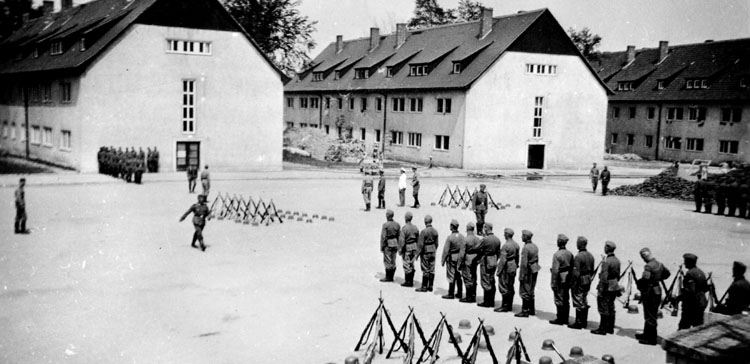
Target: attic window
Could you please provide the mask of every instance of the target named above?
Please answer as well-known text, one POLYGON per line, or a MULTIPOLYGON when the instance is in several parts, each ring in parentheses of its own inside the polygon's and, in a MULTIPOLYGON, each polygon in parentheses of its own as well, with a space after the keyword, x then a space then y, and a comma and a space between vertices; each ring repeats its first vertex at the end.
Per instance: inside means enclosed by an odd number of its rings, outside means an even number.
POLYGON ((704 89, 708 87, 707 80, 705 79, 689 79, 687 80, 686 81, 686 89, 704 89))
POLYGON ((38 48, 34 48, 33 53, 32 51, 33 58, 39 58, 39 55, 38 48))
POLYGON ((63 47, 62 42, 61 42, 57 41, 59 42, 54 42, 51 44, 50 53, 52 55, 58 55, 63 53, 63 47))
POLYGON ((85 39, 83 36, 79 41, 79 51, 84 51, 86 50, 86 46, 85 39))
POLYGON ((355 73, 354 78, 357 79, 367 79, 369 76, 367 68, 357 68, 359 69, 355 69, 355 73))
POLYGON ((658 81, 657 85, 657 89, 659 90, 663 90, 665 86, 664 81, 658 81))
POLYGON ((410 76, 424 76, 428 75, 428 66, 426 65, 410 65, 410 76))
POLYGON ((747 79, 744 77, 740 79, 739 83, 739 87, 742 88, 747 88, 747 79))
POLYGON ((456 74, 461 73, 462 69, 461 68, 461 62, 453 62, 453 71, 452 73, 456 74))
POLYGON ((629 91, 634 89, 633 87, 633 83, 631 82, 618 82, 617 90, 620 91, 629 91))
POLYGON ((385 77, 389 78, 393 77, 393 67, 391 66, 387 67, 386 68, 386 73, 385 77))
POLYGON ((340 79, 342 74, 341 71, 337 70, 334 73, 334 79, 336 80, 340 79))
POLYGON ((321 81, 324 79, 324 75, 323 72, 313 72, 313 81, 321 81))
POLYGON ((191 54, 204 55, 211 55, 212 51, 210 42, 193 41, 181 40, 167 39, 167 52, 170 53, 191 54))

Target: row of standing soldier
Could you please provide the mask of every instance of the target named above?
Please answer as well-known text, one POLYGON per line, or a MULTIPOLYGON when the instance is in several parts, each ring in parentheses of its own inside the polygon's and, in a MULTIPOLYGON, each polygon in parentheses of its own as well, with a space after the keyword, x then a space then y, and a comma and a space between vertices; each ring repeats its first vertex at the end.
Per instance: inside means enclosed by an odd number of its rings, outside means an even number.
MULTIPOLYGON (((363 176, 361 191, 365 205, 365 211, 370 211, 371 205, 371 195, 374 189, 374 180, 373 176, 377 173, 379 176, 377 189, 378 195, 378 204, 377 209, 386 209, 385 198, 386 183, 383 170, 381 169, 376 173, 374 169, 366 168, 362 168, 363 176)), ((414 203, 411 208, 420 208, 419 197, 420 182, 416 166, 412 166, 413 173, 411 178, 412 192, 414 203)), ((405 206, 406 176, 405 168, 401 168, 399 180, 399 207, 405 206)))
MULTIPOLYGON (((142 174, 147 171, 146 159, 146 155, 141 147, 138 152, 132 147, 123 151, 122 148, 106 147, 101 147, 97 155, 99 173, 109 175, 116 178, 121 178, 128 182, 135 181, 133 182, 141 184, 142 174)), ((149 148, 149 154, 153 153, 149 148)))
POLYGON ((716 215, 722 215, 750 219, 750 189, 747 184, 739 184, 731 180, 705 181, 700 179, 695 183, 693 192, 695 205, 695 212, 712 213, 714 202, 717 207, 716 215))

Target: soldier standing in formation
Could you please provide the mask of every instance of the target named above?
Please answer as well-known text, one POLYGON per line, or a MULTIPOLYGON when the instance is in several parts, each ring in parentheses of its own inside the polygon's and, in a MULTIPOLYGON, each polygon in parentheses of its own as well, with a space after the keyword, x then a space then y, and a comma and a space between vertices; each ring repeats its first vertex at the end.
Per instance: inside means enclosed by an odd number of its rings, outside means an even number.
POLYGON ((573 305, 576 311, 576 315, 575 322, 567 327, 574 329, 584 329, 587 327, 589 306, 587 302, 587 298, 591 285, 595 268, 595 260, 592 254, 587 251, 587 237, 579 236, 576 243, 578 251, 573 260, 572 275, 572 286, 571 293, 573 305))
POLYGON ((604 251, 606 255, 601 264, 601 269, 599 275, 599 281, 597 287, 597 303, 600 320, 599 328, 591 331, 592 334, 603 335, 614 333, 615 317, 615 300, 621 293, 619 288, 620 270, 620 261, 614 254, 616 247, 615 243, 611 241, 607 241, 604 247, 604 251))
POLYGON ((699 179, 694 184, 693 193, 695 205, 695 209, 694 212, 696 212, 700 213, 702 209, 703 191, 703 186, 704 182, 703 181, 699 179))
POLYGON ((715 192, 714 186, 715 187, 714 183, 710 181, 705 181, 702 185, 702 193, 703 199, 704 213, 711 214, 713 209, 713 204, 715 192))
POLYGON ((731 284, 726 293, 726 301, 715 309, 715 312, 727 315, 735 315, 740 314, 744 311, 750 310, 750 283, 745 279, 744 275, 746 271, 746 265, 738 261, 734 261, 732 270, 734 280, 731 284))
POLYGON ((407 185, 407 181, 406 172, 404 168, 400 168, 400 174, 398 186, 399 190, 399 207, 404 207, 405 205, 405 196, 407 185))
POLYGON ((481 285, 484 292, 483 301, 477 305, 483 307, 494 307, 495 286, 495 282, 494 278, 497 267, 497 261, 500 254, 501 242, 493 233, 493 225, 489 223, 484 224, 484 236, 476 250, 480 263, 480 269, 481 285))
POLYGON ((457 220, 453 219, 450 223, 450 229, 451 233, 446 239, 441 261, 441 265, 446 267, 446 274, 449 285, 448 294, 443 296, 444 299, 463 298, 462 282, 459 269, 458 271, 459 258, 465 250, 464 241, 464 236, 458 232, 459 224, 457 220))
POLYGON ((25 206, 25 193, 24 186, 25 188, 26 178, 19 178, 19 187, 15 191, 15 201, 16 213, 14 225, 14 232, 17 234, 28 234, 29 232, 26 227, 27 216, 25 206))
POLYGON ((477 272, 478 259, 477 258, 476 249, 482 240, 474 233, 475 227, 474 223, 469 222, 466 227, 467 234, 464 240, 464 249, 462 255, 459 259, 463 281, 466 288, 466 296, 459 302, 470 303, 475 302, 476 298, 477 272))
POLYGON ((524 245, 521 252, 521 261, 519 275, 519 293, 522 300, 522 311, 514 315, 517 317, 526 317, 535 315, 535 299, 534 294, 538 272, 540 269, 538 262, 538 247, 532 242, 533 233, 528 230, 522 230, 522 241, 524 245))
POLYGON ((365 204, 365 211, 370 211, 371 201, 371 195, 373 188, 374 182, 369 170, 365 169, 363 174, 363 178, 361 190, 365 204))
POLYGON ((485 218, 487 212, 488 198, 486 191, 486 184, 480 184, 480 190, 474 193, 471 200, 472 204, 472 209, 475 213, 476 217, 476 226, 481 235, 483 229, 485 218))
POLYGON ((381 168, 381 170, 379 170, 378 193, 378 209, 385 209, 385 194, 386 182, 384 176, 384 172, 381 168))
POLYGON ((501 306, 493 310, 496 312, 512 312, 513 304, 513 300, 515 292, 514 287, 517 270, 519 262, 519 254, 520 248, 518 244, 513 240, 514 232, 511 228, 504 228, 504 234, 505 242, 500 249, 500 255, 497 268, 498 288, 502 299, 501 306))
POLYGON ((379 281, 383 282, 393 282, 396 269, 396 257, 398 250, 399 235, 401 227, 397 222, 393 221, 394 213, 392 210, 386 210, 386 216, 387 222, 383 224, 381 233, 380 244, 380 249, 383 254, 383 260, 385 268, 385 277, 379 281))
POLYGON ((413 173, 412 180, 413 196, 414 200, 414 204, 411 208, 418 208, 420 207, 419 198, 419 193, 420 185, 419 176, 417 172, 417 167, 413 165, 412 169, 413 173))
POLYGON ((405 277, 405 282, 400 286, 407 287, 413 287, 413 280, 415 273, 414 263, 417 257, 417 249, 420 232, 418 228, 411 223, 413 218, 412 212, 405 212, 405 225, 401 228, 399 238, 399 250, 402 257, 403 266, 405 277))
POLYGON ((683 278, 681 292, 678 301, 682 302, 682 315, 678 326, 678 330, 688 329, 689 328, 702 325, 704 321, 704 313, 708 303, 706 296, 706 292, 708 292, 708 284, 707 279, 703 271, 696 266, 698 257, 690 253, 683 254, 684 266, 688 269, 683 278))
POLYGON ((559 249, 553 255, 551 271, 551 287, 553 291, 557 314, 555 319, 550 321, 550 324, 559 325, 569 325, 569 308, 571 275, 571 271, 573 263, 573 256, 571 252, 566 249, 566 245, 569 239, 565 234, 559 234, 557 238, 557 245, 559 249))
POLYGON ((195 188, 196 186, 196 181, 198 176, 197 167, 194 165, 189 165, 187 171, 187 175, 189 186, 189 193, 194 193, 195 188))
POLYGON ((597 188, 599 177, 599 171, 597 168, 597 164, 593 162, 593 166, 590 171, 590 178, 592 185, 592 189, 593 193, 595 193, 597 188))
POLYGON ((429 214, 424 217, 425 227, 420 233, 417 246, 417 255, 420 260, 422 273, 423 273, 421 288, 416 289, 417 292, 432 292, 434 280, 435 262, 435 253, 438 247, 438 231, 432 227, 432 218, 429 214))
POLYGON ((648 248, 642 248, 640 254, 646 264, 642 276, 637 282, 638 289, 641 293, 641 299, 644 309, 644 326, 643 333, 634 335, 640 344, 652 345, 656 345, 657 341, 657 320, 658 312, 661 302, 661 282, 669 277, 671 273, 664 265, 656 260, 648 248))
POLYGON ((193 219, 192 221, 195 229, 190 247, 197 248, 196 241, 200 242, 200 250, 205 251, 206 247, 204 243, 202 232, 205 227, 206 221, 209 215, 209 208, 206 204, 206 195, 202 194, 198 194, 198 203, 192 205, 182 216, 179 221, 183 221, 190 213, 193 213, 193 219))
POLYGON ((200 176, 201 181, 202 185, 203 193, 207 196, 209 195, 210 185, 210 174, 208 170, 208 165, 205 165, 203 171, 201 171, 200 176))
POLYGON ((611 175, 609 171, 607 166, 604 166, 599 178, 601 180, 602 188, 602 195, 606 197, 608 190, 608 185, 610 181, 611 177, 611 175))

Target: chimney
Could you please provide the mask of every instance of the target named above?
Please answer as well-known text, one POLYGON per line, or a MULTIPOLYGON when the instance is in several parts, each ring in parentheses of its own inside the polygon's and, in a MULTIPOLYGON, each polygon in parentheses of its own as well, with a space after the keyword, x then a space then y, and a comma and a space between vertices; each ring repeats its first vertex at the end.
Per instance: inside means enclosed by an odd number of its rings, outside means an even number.
POLYGON ((54 1, 45 0, 44 2, 43 0, 43 7, 42 7, 44 16, 45 15, 48 15, 54 12, 54 1))
POLYGON ((341 35, 337 35, 336 38, 336 54, 340 53, 343 49, 343 36, 341 35))
POLYGON ((626 63, 628 63, 628 64, 634 61, 635 55, 635 46, 631 45, 629 45, 628 47, 627 45, 627 50, 626 54, 627 56, 626 63))
POLYGON ((371 28, 370 29, 370 51, 371 51, 378 47, 380 39, 379 32, 379 28, 373 28, 375 27, 371 28))
POLYGON ((397 23, 396 28, 397 28, 396 35, 396 48, 398 48, 405 43, 407 37, 406 24, 407 23, 397 23))
POLYGON ((73 0, 62 0, 61 5, 61 11, 63 11, 69 9, 73 7, 73 0))
POLYGON ((668 53, 668 41, 660 41, 659 44, 659 62, 661 62, 667 57, 668 53))
POLYGON ((483 38, 492 30, 493 20, 493 8, 484 8, 484 6, 481 10, 480 30, 479 33, 478 38, 483 38))

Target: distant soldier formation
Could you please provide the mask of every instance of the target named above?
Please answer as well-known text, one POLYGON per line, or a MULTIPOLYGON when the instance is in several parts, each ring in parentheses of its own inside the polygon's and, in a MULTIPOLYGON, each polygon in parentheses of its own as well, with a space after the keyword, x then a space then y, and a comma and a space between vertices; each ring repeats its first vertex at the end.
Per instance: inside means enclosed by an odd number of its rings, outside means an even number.
POLYGON ((721 177, 714 181, 708 181, 700 179, 695 183, 693 193, 695 205, 695 212, 714 213, 714 205, 716 205, 715 214, 730 217, 734 217, 750 219, 750 187, 745 183, 741 183, 729 177, 721 178, 721 177))
POLYGON ((137 152, 135 147, 127 148, 101 147, 97 155, 99 173, 122 179, 129 183, 132 182, 140 184, 142 180, 142 175, 147 172, 152 173, 158 172, 158 152, 155 146, 152 152, 149 147, 145 153, 141 147, 137 152))

